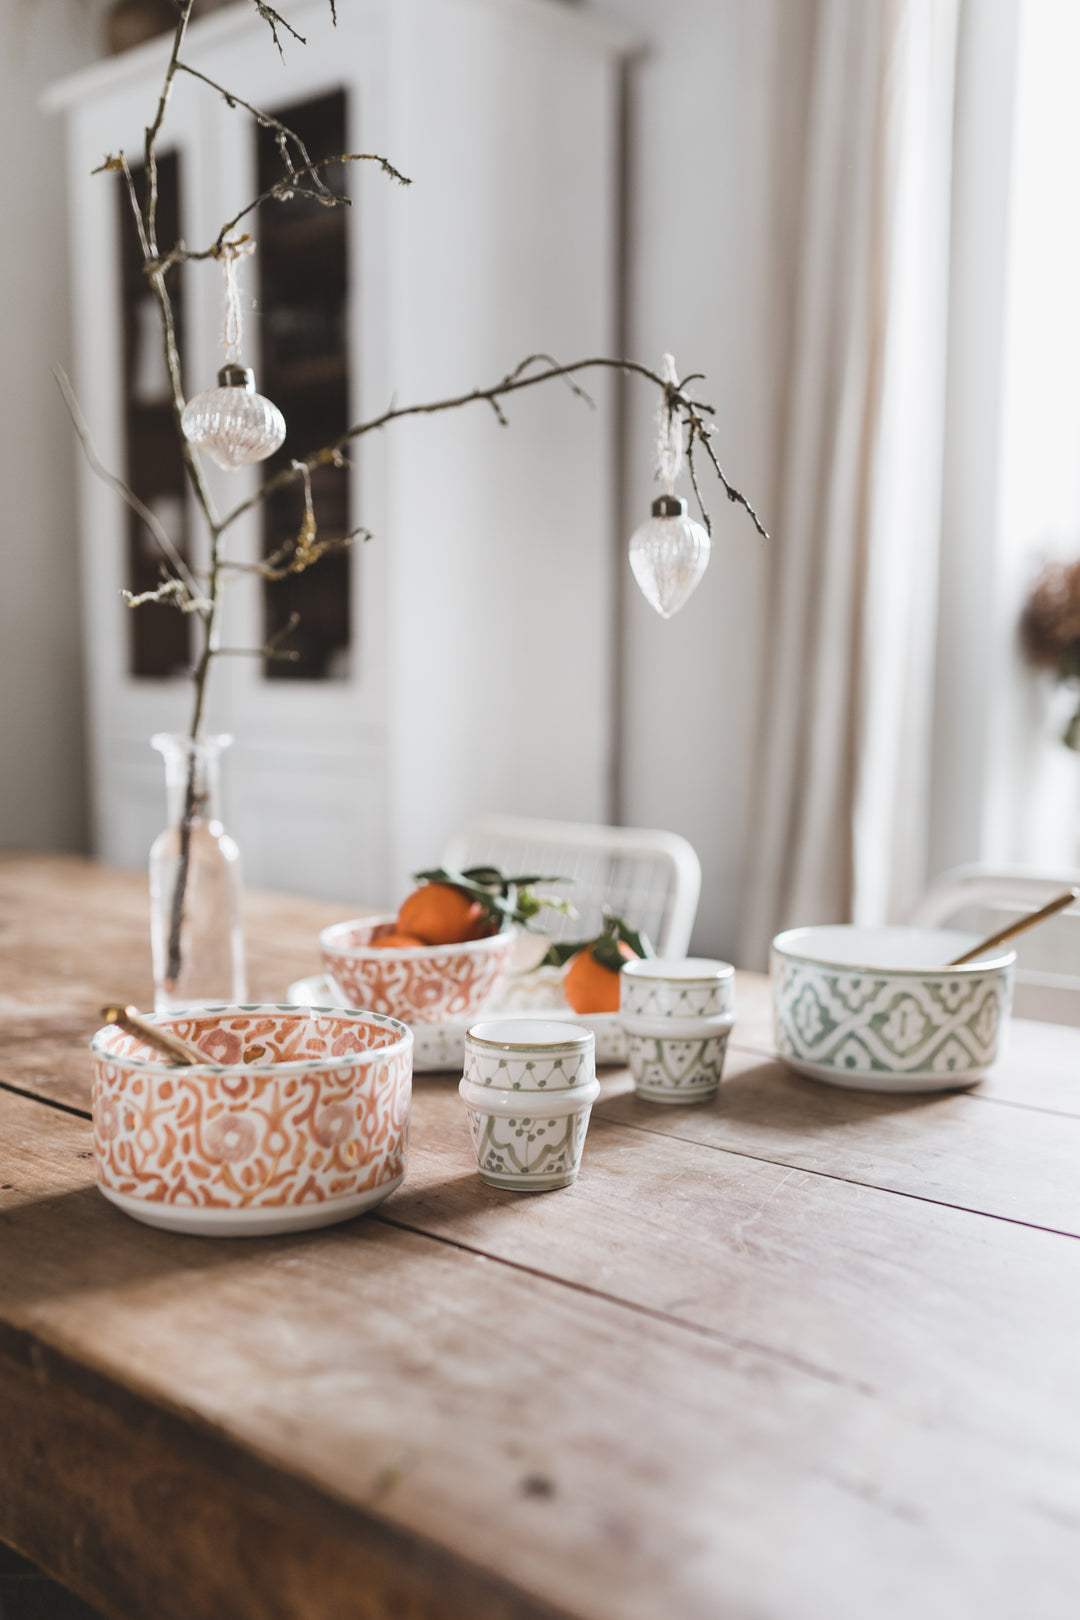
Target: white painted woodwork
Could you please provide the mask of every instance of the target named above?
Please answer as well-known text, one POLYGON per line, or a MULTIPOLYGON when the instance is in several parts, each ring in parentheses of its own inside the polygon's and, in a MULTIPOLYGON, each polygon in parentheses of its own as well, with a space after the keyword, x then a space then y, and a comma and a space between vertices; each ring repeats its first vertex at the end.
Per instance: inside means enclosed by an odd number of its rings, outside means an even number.
MULTIPOLYGON (((265 683, 259 659, 221 659, 215 672, 208 724, 238 738, 225 766, 227 815, 252 883, 377 904, 395 900, 409 871, 434 859, 450 830, 484 810, 594 821, 607 817, 613 689, 613 420, 607 378, 589 380, 595 412, 555 384, 511 402, 506 431, 486 406, 395 427, 365 440, 357 452, 352 518, 377 536, 353 557, 353 673, 343 682, 265 683)), ((350 150, 383 152, 415 182, 402 191, 370 165, 354 165, 349 262, 355 281, 349 336, 353 419, 493 381, 536 350, 567 358, 612 352, 615 336, 618 83, 628 34, 542 0, 347 0, 334 31, 322 0, 289 9, 308 45, 289 45, 284 68, 264 26, 244 5, 213 15, 190 31, 186 59, 248 100, 273 110, 343 85, 348 95, 350 150)), ((80 466, 80 509, 94 850, 113 864, 141 865, 164 816, 160 761, 147 744, 152 731, 185 727, 190 701, 186 682, 131 679, 122 600, 125 518, 117 497, 80 466)), ((117 186, 89 173, 107 151, 139 152, 167 54, 157 42, 64 80, 48 98, 67 117, 76 388, 104 461, 123 466, 117 186)), ((207 88, 181 77, 174 87, 163 146, 181 152, 182 230, 188 245, 204 245, 255 190, 251 123, 207 88)), ((213 265, 185 267, 187 393, 211 384, 220 354, 221 279, 213 265)), ((258 645, 261 620, 257 589, 241 584, 229 604, 222 638, 230 645, 258 645)), ((230 554, 253 560, 260 540, 257 521, 243 521, 231 533, 230 554)), ((234 499, 254 488, 254 472, 214 481, 234 499)))

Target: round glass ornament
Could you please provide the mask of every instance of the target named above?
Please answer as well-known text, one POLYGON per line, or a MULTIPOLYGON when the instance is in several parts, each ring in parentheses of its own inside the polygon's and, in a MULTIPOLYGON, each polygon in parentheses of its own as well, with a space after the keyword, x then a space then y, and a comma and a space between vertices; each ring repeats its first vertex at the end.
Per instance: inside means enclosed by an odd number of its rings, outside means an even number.
POLYGON ((703 577, 710 558, 711 544, 707 529, 688 517, 686 500, 670 495, 662 495, 652 502, 652 516, 634 532, 629 544, 629 561, 636 581, 647 601, 662 618, 669 619, 684 605, 703 577))
POLYGON ((195 395, 186 405, 181 418, 181 426, 186 438, 197 448, 206 452, 222 469, 233 470, 246 464, 266 459, 280 447, 286 437, 286 423, 276 404, 255 391, 253 370, 229 364, 218 372, 218 387, 195 395))

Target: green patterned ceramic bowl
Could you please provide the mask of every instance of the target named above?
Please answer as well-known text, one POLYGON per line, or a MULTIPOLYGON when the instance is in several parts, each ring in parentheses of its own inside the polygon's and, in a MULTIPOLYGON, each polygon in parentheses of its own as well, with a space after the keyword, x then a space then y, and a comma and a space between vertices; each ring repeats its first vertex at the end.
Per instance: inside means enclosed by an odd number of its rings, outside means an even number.
POLYGON ((896 926, 868 929, 846 924, 788 930, 774 938, 771 959, 777 1051, 799 1073, 843 1087, 890 1092, 955 1090, 979 1081, 994 1062, 1011 1005, 1015 953, 1007 948, 959 968, 945 965, 977 943, 976 935, 896 926))

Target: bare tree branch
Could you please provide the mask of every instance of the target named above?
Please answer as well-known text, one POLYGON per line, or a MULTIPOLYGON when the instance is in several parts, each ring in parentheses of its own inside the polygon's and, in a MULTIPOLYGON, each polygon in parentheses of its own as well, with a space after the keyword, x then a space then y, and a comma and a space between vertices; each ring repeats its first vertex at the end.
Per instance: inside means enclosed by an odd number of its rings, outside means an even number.
POLYGON ((273 660, 295 662, 299 660, 300 652, 293 650, 283 649, 281 645, 301 622, 299 613, 294 611, 290 615, 288 621, 269 637, 261 648, 243 648, 221 647, 217 649, 216 656, 250 656, 273 660))
POLYGON ((285 30, 298 42, 306 45, 306 38, 298 33, 296 29, 279 13, 263 0, 252 0, 255 8, 260 17, 268 23, 274 43, 284 62, 284 51, 277 31, 279 27, 285 30))
POLYGON ((703 423, 691 410, 687 418, 693 422, 697 430, 698 437, 729 501, 742 505, 750 517, 759 533, 766 539, 771 538, 755 509, 743 494, 733 486, 727 478, 712 447, 711 439, 712 425, 703 423))
POLYGON ((203 597, 191 597, 183 581, 170 576, 154 589, 136 594, 127 589, 121 589, 121 596, 129 608, 137 608, 148 603, 156 603, 174 606, 183 613, 203 612, 209 609, 210 603, 203 597))
POLYGON ((117 493, 146 525, 168 564, 173 570, 192 600, 205 604, 195 578, 165 529, 150 507, 139 498, 126 482, 104 465, 97 451, 69 378, 62 367, 54 365, 52 371, 89 465, 96 475, 117 493))
POLYGON ((180 0, 179 16, 174 34, 172 47, 154 119, 145 132, 144 154, 147 182, 147 194, 145 210, 145 232, 150 252, 157 256, 156 223, 158 192, 158 180, 156 160, 156 141, 164 120, 173 83, 179 64, 179 56, 192 10, 193 0, 180 0))
POLYGON ((658 373, 634 360, 592 357, 561 366, 546 356, 530 356, 495 384, 439 400, 406 406, 392 406, 377 416, 357 424, 329 444, 266 481, 259 490, 223 517, 220 528, 222 532, 241 516, 279 490, 288 487, 317 467, 333 463, 348 443, 403 418, 441 413, 475 403, 486 403, 492 408, 501 424, 507 421, 499 401, 517 392, 559 378, 568 380, 581 397, 589 398, 573 380, 576 373, 591 369, 607 369, 642 377, 661 389, 672 410, 678 411, 683 421, 693 425, 728 499, 744 507, 761 536, 769 536, 749 500, 726 478, 709 441, 710 426, 704 418, 715 414, 715 406, 692 400, 685 394, 685 383, 670 384, 658 373), (532 369, 541 361, 543 369, 532 369))
POLYGON ((277 118, 243 99, 186 62, 177 62, 175 70, 187 73, 217 92, 231 109, 241 107, 255 119, 258 125, 275 133, 279 150, 290 178, 297 179, 302 169, 311 175, 320 194, 327 198, 333 198, 335 205, 339 200, 321 179, 306 147, 300 136, 277 118), (299 169, 289 151, 289 142, 293 143, 299 155, 299 169))
POLYGON ((707 532, 711 537, 712 531, 711 518, 704 505, 697 479, 694 458, 694 446, 697 436, 697 431, 692 422, 687 431, 686 460, 688 473, 700 513, 707 532))
POLYGON ((213 243, 207 249, 191 250, 180 242, 156 264, 165 270, 175 263, 201 261, 219 258, 226 240, 245 217, 270 200, 289 202, 297 196, 307 196, 326 205, 350 206, 351 198, 333 193, 319 193, 296 183, 307 175, 336 163, 371 162, 377 163, 385 174, 403 186, 410 186, 412 181, 395 168, 386 158, 374 153, 343 153, 315 161, 294 171, 294 176, 282 178, 267 188, 223 225, 213 243))
POLYGON ((347 550, 358 538, 365 544, 374 538, 373 532, 361 524, 347 534, 318 540, 301 560, 296 560, 296 541, 289 541, 262 561, 253 563, 223 557, 220 562, 222 572, 254 575, 271 582, 280 581, 304 571, 323 556, 347 550))

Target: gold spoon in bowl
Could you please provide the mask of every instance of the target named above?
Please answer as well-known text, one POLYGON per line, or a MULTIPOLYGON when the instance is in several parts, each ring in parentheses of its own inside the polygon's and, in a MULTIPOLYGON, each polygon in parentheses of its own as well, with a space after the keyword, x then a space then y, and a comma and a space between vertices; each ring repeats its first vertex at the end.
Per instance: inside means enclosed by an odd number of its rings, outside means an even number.
POLYGON ((100 1016, 109 1024, 114 1024, 168 1058, 174 1063, 184 1065, 205 1064, 208 1060, 204 1054, 175 1035, 141 1017, 134 1006, 107 1005, 102 1007, 100 1016))
POLYGON ((1038 910, 1023 917, 987 938, 950 962, 946 966, 959 966, 973 961, 995 947, 1039 924, 1076 901, 1080 899, 1080 889, 1071 887, 1038 910))

